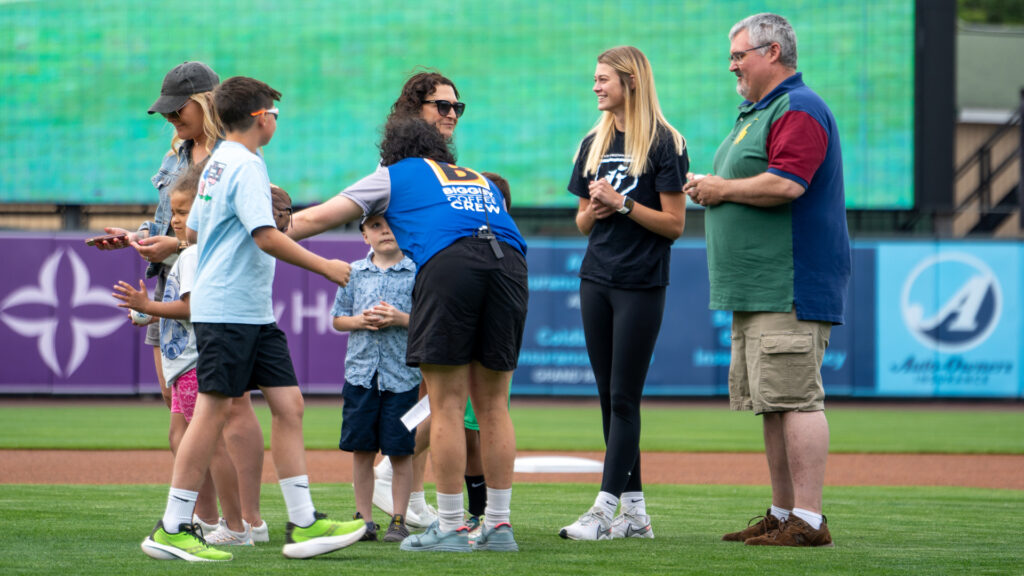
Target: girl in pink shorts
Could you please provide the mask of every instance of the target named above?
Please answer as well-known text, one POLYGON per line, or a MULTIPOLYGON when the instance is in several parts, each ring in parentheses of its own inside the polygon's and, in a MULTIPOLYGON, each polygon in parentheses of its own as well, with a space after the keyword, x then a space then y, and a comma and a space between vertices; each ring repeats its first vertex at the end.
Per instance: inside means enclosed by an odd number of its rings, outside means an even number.
POLYGON ((177 378, 172 387, 172 404, 170 410, 172 414, 182 414, 186 422, 191 422, 196 402, 198 390, 198 385, 196 373, 196 369, 192 368, 177 378))

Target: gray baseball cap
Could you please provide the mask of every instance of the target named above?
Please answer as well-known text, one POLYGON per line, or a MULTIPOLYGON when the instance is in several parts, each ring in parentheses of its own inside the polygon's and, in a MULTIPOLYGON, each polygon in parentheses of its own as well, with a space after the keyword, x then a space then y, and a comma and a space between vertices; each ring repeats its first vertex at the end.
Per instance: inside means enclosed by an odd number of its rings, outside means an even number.
POLYGON ((180 110, 187 102, 191 95, 211 91, 219 84, 219 77, 211 68, 202 62, 194 61, 186 61, 168 72, 163 81, 160 96, 148 110, 149 114, 159 113, 168 114, 180 110))

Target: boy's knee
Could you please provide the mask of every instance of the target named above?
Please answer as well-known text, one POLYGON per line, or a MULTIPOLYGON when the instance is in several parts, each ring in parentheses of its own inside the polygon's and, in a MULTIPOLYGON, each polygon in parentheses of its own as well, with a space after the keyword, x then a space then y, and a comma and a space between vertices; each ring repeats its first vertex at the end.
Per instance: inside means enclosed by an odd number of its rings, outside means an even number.
POLYGON ((221 395, 213 393, 200 392, 197 396, 196 403, 196 414, 200 409, 219 418, 226 419, 230 410, 230 399, 221 395))
POLYGON ((297 387, 286 387, 284 388, 272 388, 263 390, 264 394, 267 400, 271 413, 274 418, 297 418, 301 420, 304 410, 304 403, 301 393, 297 387))

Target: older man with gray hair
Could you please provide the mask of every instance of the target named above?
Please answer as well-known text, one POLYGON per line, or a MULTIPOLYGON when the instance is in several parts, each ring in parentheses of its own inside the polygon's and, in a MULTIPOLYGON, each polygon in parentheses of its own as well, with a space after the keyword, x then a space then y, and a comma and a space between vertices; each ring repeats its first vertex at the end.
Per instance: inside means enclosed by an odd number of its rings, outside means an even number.
POLYGON ((718 149, 713 162, 713 177, 690 176, 684 189, 694 201, 707 208, 705 219, 712 309, 733 311, 732 354, 729 376, 730 406, 733 410, 752 410, 763 417, 763 432, 772 488, 772 503, 764 517, 746 529, 723 536, 723 540, 774 546, 833 546, 821 505, 830 430, 825 416, 821 366, 832 326, 843 322, 851 260, 838 129, 830 110, 821 98, 804 84, 797 67, 796 35, 786 18, 768 13, 749 16, 730 30, 730 71, 737 76, 737 92, 744 98, 734 128, 718 149))

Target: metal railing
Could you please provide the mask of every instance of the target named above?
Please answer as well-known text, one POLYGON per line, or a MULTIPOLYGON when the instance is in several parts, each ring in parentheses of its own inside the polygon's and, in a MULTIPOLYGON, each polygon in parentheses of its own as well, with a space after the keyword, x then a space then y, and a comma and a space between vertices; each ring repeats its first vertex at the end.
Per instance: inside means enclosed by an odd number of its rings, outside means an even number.
MULTIPOLYGON (((971 192, 958 203, 956 212, 965 212, 972 203, 977 202, 978 222, 972 229, 972 233, 991 232, 1015 212, 1019 211, 1024 202, 1024 161, 1021 157, 1021 153, 1024 148, 1024 124, 1022 124, 1022 112, 1024 112, 1024 89, 1022 89, 1020 106, 1007 122, 994 131, 985 142, 956 168, 953 181, 958 182, 973 168, 977 168, 978 179, 977 184, 971 192), (1018 162, 1020 173, 1017 184, 993 200, 993 190, 996 179, 1014 163, 1018 162), (1019 131, 1019 142, 1015 148, 998 161, 994 159, 994 148, 1006 138, 1011 136, 1014 130, 1019 131)), ((1024 227, 1024 212, 1021 212, 1021 226, 1024 227)))

